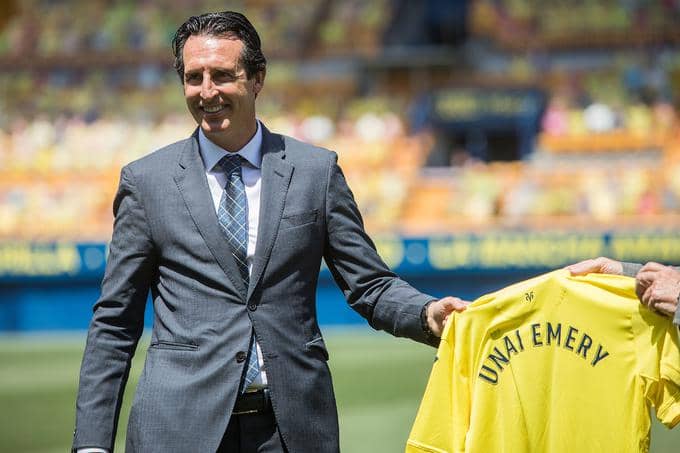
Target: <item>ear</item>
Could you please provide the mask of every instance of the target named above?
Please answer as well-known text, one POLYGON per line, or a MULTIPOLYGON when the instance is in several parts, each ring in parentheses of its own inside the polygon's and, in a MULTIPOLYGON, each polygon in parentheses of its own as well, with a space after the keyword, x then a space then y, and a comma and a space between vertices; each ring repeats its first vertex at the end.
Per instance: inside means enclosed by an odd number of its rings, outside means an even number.
POLYGON ((254 82, 253 86, 254 92, 256 97, 262 89, 264 85, 264 82, 266 74, 266 69, 260 71, 253 76, 254 82))

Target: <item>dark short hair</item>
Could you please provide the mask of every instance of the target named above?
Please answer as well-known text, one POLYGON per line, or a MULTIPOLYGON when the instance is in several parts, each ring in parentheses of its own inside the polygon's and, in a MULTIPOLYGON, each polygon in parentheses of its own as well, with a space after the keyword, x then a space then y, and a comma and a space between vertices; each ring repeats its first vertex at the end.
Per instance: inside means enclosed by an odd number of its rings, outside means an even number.
POLYGON ((174 58, 174 67, 183 82, 184 76, 183 48, 189 37, 195 35, 205 35, 219 37, 233 37, 243 42, 244 46, 241 55, 241 62, 249 79, 259 72, 266 70, 266 60, 262 52, 260 37, 251 22, 241 13, 230 11, 207 13, 188 18, 178 29, 172 41, 172 47, 174 58))

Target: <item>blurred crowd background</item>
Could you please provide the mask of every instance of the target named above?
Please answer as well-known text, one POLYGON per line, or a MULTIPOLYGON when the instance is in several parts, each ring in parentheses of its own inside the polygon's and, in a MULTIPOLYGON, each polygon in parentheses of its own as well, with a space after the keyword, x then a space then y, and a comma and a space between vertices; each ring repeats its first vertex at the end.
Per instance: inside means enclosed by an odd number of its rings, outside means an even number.
POLYGON ((512 229, 610 230, 617 227, 680 227, 680 27, 679 0, 286 0, 19 0, 0 2, 0 240, 61 241, 108 241, 112 225, 111 207, 121 165, 192 133, 195 126, 184 105, 180 81, 171 66, 170 40, 179 24, 194 13, 232 9, 244 12, 258 28, 269 63, 265 89, 258 101, 258 115, 269 128, 337 151, 370 233, 394 233, 413 236, 512 229))

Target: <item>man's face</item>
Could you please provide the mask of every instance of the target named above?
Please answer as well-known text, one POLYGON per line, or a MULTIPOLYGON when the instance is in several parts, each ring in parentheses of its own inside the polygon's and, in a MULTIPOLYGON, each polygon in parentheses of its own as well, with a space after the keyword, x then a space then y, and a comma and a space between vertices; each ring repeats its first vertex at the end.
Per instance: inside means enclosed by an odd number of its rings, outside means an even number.
POLYGON ((191 114, 210 140, 229 151, 236 151, 246 144, 256 131, 255 102, 256 95, 262 89, 265 73, 261 72, 248 79, 240 61, 243 44, 239 39, 202 35, 193 35, 188 38, 183 49, 184 69, 184 79, 183 84, 186 103, 191 114))

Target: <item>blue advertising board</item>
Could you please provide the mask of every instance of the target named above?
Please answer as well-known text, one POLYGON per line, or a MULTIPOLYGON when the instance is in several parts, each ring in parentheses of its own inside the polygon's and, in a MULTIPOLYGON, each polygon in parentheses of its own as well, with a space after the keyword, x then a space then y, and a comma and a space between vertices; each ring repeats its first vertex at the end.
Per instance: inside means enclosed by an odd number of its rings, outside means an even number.
MULTIPOLYGON (((377 236, 374 242, 385 262, 402 277, 419 289, 435 296, 454 295, 471 300, 485 293, 538 274, 584 259, 600 256, 607 256, 626 261, 639 262, 656 261, 668 264, 680 264, 680 235, 675 229, 662 230, 612 231, 602 233, 557 231, 534 232, 524 231, 502 231, 483 234, 444 235, 421 238, 407 238, 396 236, 377 236)), ((91 308, 99 294, 99 285, 105 269, 107 243, 46 243, 12 242, 0 244, 0 331, 20 331, 86 329, 91 315, 91 308)), ((322 267, 317 296, 320 324, 353 324, 363 322, 359 316, 348 308, 341 293, 335 285, 328 269, 322 267)), ((151 313, 147 310, 147 326, 152 325, 151 313)))

